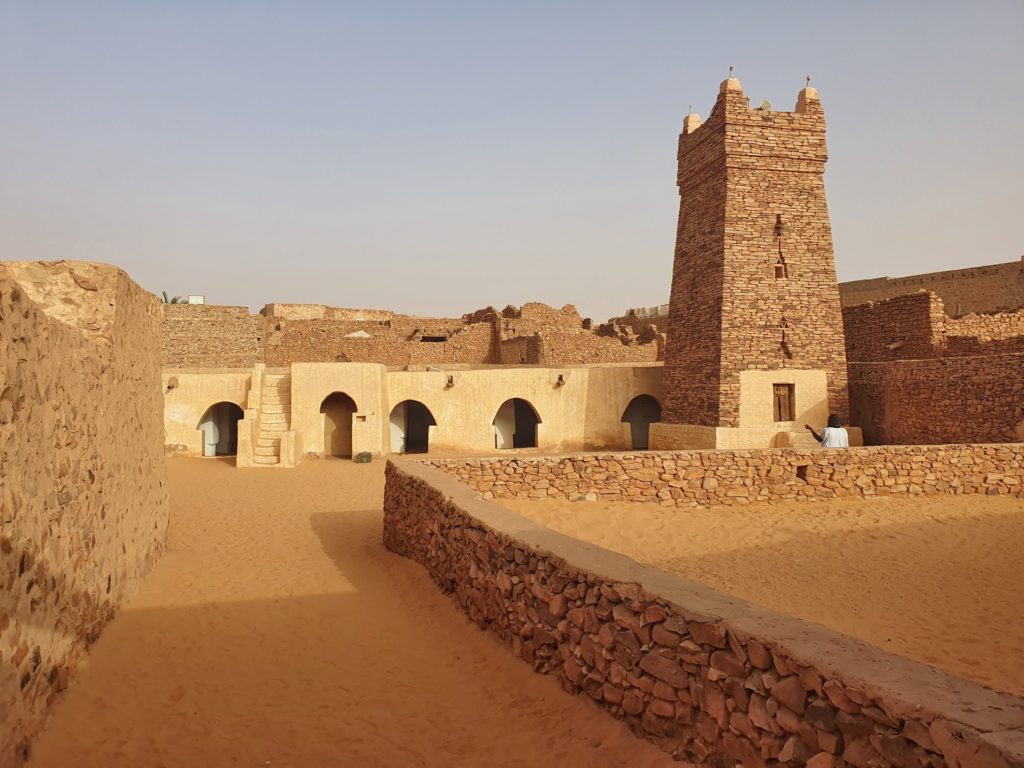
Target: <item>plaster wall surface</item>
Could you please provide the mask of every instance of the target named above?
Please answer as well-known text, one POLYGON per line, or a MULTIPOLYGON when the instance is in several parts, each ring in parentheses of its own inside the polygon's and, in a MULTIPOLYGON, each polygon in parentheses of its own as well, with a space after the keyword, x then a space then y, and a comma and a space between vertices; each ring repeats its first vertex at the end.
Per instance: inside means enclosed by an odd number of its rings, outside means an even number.
POLYGON ((416 400, 428 407, 437 424, 431 428, 430 451, 453 452, 489 452, 495 450, 494 418, 503 403, 512 398, 520 398, 530 403, 540 418, 537 433, 538 449, 545 451, 581 450, 585 447, 628 446, 629 428, 620 420, 633 397, 646 393, 661 401, 661 366, 610 366, 491 368, 438 372, 391 371, 387 373, 388 402, 393 406, 405 400, 416 400), (564 385, 558 386, 558 376, 563 376, 564 385), (453 381, 452 387, 447 385, 449 375, 453 381))
POLYGON ((142 290, 121 271, 103 264, 64 262, 0 262, 0 714, 0 767, 20 764, 30 750, 30 742, 86 652, 126 598, 131 595, 163 549, 168 518, 168 496, 163 444, 163 402, 160 378, 161 309, 156 297, 142 290))
POLYGON ((198 428, 200 421, 209 408, 219 402, 231 402, 246 410, 252 376, 250 370, 210 371, 189 371, 164 369, 162 377, 164 397, 165 446, 169 452, 178 452, 194 455, 202 455, 202 434, 198 428))
POLYGON ((366 451, 378 456, 388 452, 390 443, 389 412, 385 397, 385 366, 369 363, 296 363, 291 366, 291 430, 301 432, 303 452, 323 453, 325 420, 320 410, 324 400, 334 392, 345 393, 355 402, 356 411, 353 417, 352 434, 352 455, 366 451))

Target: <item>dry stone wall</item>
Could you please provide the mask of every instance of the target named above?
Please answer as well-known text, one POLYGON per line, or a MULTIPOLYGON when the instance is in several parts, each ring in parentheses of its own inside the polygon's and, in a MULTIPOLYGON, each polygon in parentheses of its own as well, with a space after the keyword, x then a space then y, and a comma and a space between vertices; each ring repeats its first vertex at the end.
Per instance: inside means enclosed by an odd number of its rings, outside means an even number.
POLYGON ((458 318, 413 317, 387 311, 337 308, 320 305, 269 304, 260 315, 249 315, 247 308, 210 305, 165 305, 164 312, 163 360, 168 368, 250 368, 257 361, 272 367, 285 367, 298 362, 371 362, 396 367, 424 365, 478 365, 512 363, 563 365, 603 362, 652 362, 659 358, 658 339, 653 335, 639 337, 629 332, 614 334, 591 328, 569 304, 560 310, 533 302, 520 308, 510 307, 501 313, 490 307, 458 318))
POLYGON ((949 313, 955 315, 1013 310, 1024 307, 1024 255, 1019 261, 979 267, 894 278, 886 277, 841 283, 839 287, 843 305, 853 305, 896 297, 922 290, 934 292, 943 300, 949 313))
POLYGON ((44 725, 45 716, 89 646, 142 579, 162 550, 168 518, 167 483, 163 452, 163 408, 160 349, 161 309, 156 299, 115 268, 79 262, 0 263, 0 714, 0 766, 18 765, 28 754, 31 737, 44 725))
POLYGON ((265 318, 260 315, 250 315, 248 308, 243 306, 164 304, 163 309, 162 345, 164 365, 174 368, 250 368, 258 361, 263 361, 263 340, 265 333, 265 318))
POLYGON ((943 300, 932 292, 922 291, 913 294, 843 307, 847 357, 850 362, 875 362, 891 360, 913 360, 947 356, 982 356, 1024 351, 1024 309, 948 317, 943 300))
POLYGON ((387 547, 422 564, 434 580, 478 626, 495 634, 537 672, 555 675, 567 692, 585 696, 675 757, 700 766, 759 768, 785 765, 818 768, 934 767, 1001 768, 1024 765, 1024 702, 884 652, 824 628, 766 610, 547 529, 481 498, 479 494, 425 465, 407 460, 387 464, 383 538, 387 547))
POLYGON ((1024 496, 1024 444, 998 445, 882 446, 838 450, 804 449, 734 450, 588 454, 507 458, 433 459, 422 462, 454 477, 486 498, 555 498, 569 501, 594 500, 646 502, 672 507, 736 505, 890 495, 921 496, 976 494, 1024 496))
POLYGON ((951 357, 883 362, 853 362, 849 364, 852 422, 862 428, 865 442, 871 444, 925 444, 1024 441, 1024 353, 972 357, 951 357))

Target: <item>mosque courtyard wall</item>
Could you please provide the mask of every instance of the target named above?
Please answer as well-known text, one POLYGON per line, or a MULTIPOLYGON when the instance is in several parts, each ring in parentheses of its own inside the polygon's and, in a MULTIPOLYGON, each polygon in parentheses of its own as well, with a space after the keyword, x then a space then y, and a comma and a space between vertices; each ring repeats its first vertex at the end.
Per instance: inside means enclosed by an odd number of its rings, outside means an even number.
MULTIPOLYGON (((699 765, 901 766, 944 765, 966 768, 1007 768, 1024 764, 1024 702, 819 626, 783 615, 545 528, 480 496, 497 495, 496 482, 533 488, 528 493, 569 499, 567 487, 578 487, 582 477, 597 493, 608 484, 642 489, 673 476, 681 488, 705 488, 712 478, 722 487, 742 487, 736 469, 757 465, 765 487, 803 482, 794 476, 772 478, 772 468, 807 460, 823 476, 834 475, 851 455, 876 488, 882 470, 909 462, 916 465, 907 480, 924 482, 932 472, 943 477, 963 460, 992 467, 988 477, 979 476, 973 492, 1021 493, 1022 446, 958 446, 928 449, 861 448, 846 452, 825 451, 713 452, 713 469, 696 453, 582 456, 531 460, 452 460, 431 466, 408 458, 388 462, 384 507, 384 543, 391 550, 418 562, 479 628, 492 632, 535 671, 555 676, 567 692, 584 696, 677 758, 699 765)), ((853 493, 859 485, 836 485, 853 493)))
POLYGON ((100 631, 137 587, 163 549, 168 517, 168 496, 163 443, 163 402, 160 387, 160 309, 156 297, 141 289, 117 268, 80 262, 0 262, 0 713, 0 766, 16 765, 27 756, 30 738, 43 727, 48 712, 100 631))

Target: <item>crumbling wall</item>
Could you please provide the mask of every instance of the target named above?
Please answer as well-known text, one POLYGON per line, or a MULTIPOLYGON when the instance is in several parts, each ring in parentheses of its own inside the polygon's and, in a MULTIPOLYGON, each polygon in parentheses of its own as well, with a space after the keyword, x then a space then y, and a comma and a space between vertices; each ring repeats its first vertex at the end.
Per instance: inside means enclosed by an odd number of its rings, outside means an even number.
POLYGON ((88 648, 125 599, 132 594, 163 548, 168 516, 168 494, 163 449, 163 408, 160 349, 161 311, 158 301, 114 267, 78 262, 0 263, 0 713, 0 766, 17 765, 27 754, 31 737, 43 726, 46 714, 88 648))
POLYGON ((851 305, 891 298, 923 290, 934 292, 944 301, 946 311, 955 316, 972 313, 987 313, 1024 307, 1024 257, 1019 261, 986 266, 893 278, 886 277, 840 283, 839 288, 843 305, 851 305))
POLYGON ((602 362, 651 362, 658 359, 659 343, 654 334, 640 338, 624 333, 617 336, 593 330, 570 304, 560 310, 533 302, 520 309, 509 307, 499 314, 492 306, 457 318, 415 317, 382 310, 349 309, 314 305, 268 304, 260 315, 249 315, 247 308, 210 305, 166 305, 164 312, 164 365, 169 368, 250 368, 257 360, 275 368, 301 362, 370 362, 395 367, 518 363, 563 365, 602 362), (533 342, 519 343, 516 339, 536 337, 533 342))
MULTIPOLYGON (((678 759, 708 767, 805 765, 809 768, 920 766, 958 766, 962 768, 1007 768, 1024 764, 1024 706, 1019 698, 995 692, 810 623, 776 613, 555 532, 479 498, 479 494, 419 462, 388 462, 384 506, 384 543, 389 549, 417 561, 479 628, 489 630, 538 673, 555 675, 566 692, 585 696, 678 759)), ((836 459, 843 453, 816 451, 836 459)))
POLYGON ((1001 355, 939 358, 882 362, 850 362, 849 367, 851 394, 851 423, 862 427, 865 443, 906 445, 975 442, 1005 442, 1024 441, 1024 352, 1001 355))

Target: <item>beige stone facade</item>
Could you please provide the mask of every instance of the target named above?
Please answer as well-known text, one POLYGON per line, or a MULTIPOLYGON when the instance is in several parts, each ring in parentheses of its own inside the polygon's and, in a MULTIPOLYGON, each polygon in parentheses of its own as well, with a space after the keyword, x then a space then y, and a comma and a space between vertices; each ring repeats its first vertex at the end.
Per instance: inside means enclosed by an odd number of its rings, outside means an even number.
MULTIPOLYGON (((679 142, 678 186, 681 197, 665 359, 665 423, 719 429, 746 429, 745 414, 759 412, 758 406, 743 407, 745 397, 762 398, 740 379, 747 370, 811 376, 807 382, 825 382, 824 393, 795 391, 796 400, 807 402, 824 395, 825 410, 848 420, 847 374, 841 314, 823 175, 827 157, 824 113, 815 90, 809 87, 801 92, 794 113, 750 108, 737 79, 723 81, 719 95, 707 123, 688 115, 679 142)), ((789 424, 779 424, 779 432, 791 432, 789 424)), ((661 428, 664 439, 676 433, 661 428)), ((741 432, 732 441, 744 442, 741 432)), ((764 444, 759 434, 751 440, 764 444)))
POLYGON ((534 449, 547 452, 632 448, 634 440, 634 424, 646 435, 646 424, 657 420, 661 399, 661 365, 564 366, 559 368, 503 366, 441 370, 390 370, 381 365, 358 363, 297 363, 286 369, 269 369, 259 364, 250 370, 218 371, 185 371, 167 368, 163 374, 167 452, 203 455, 202 419, 220 405, 235 405, 239 410, 237 453, 239 466, 293 466, 308 456, 370 454, 379 456, 402 451, 407 428, 394 419, 397 407, 412 401, 425 409, 432 423, 426 428, 424 447, 432 453, 493 453, 499 446, 495 422, 503 405, 514 398, 525 401, 538 419, 534 449), (337 419, 331 412, 330 399, 346 398, 342 443, 332 436, 338 429, 337 419), (647 399, 654 411, 633 416, 627 411, 638 398, 647 399), (275 376, 280 385, 271 392, 266 382, 275 376), (292 458, 281 461, 284 451, 292 458))
POLYGON ((0 766, 16 765, 28 754, 30 738, 43 726, 47 714, 89 646, 148 571, 162 549, 168 520, 168 495, 163 453, 162 395, 160 388, 160 310, 157 300, 114 267, 77 262, 24 263, 0 262, 0 713, 0 766))

